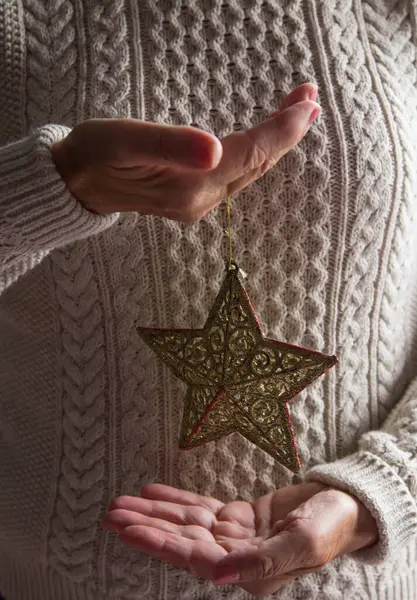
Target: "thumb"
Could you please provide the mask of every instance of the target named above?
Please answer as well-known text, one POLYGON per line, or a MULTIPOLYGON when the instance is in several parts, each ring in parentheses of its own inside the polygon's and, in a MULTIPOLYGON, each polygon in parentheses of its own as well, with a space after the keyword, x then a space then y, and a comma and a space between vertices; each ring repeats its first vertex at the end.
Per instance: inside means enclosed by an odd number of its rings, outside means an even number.
POLYGON ((231 552, 217 564, 212 580, 214 584, 228 584, 240 582, 262 581, 292 572, 301 566, 299 557, 302 553, 300 541, 288 531, 283 531, 272 538, 262 542, 257 547, 231 552))
POLYGON ((261 175, 267 170, 276 164, 278 160, 299 142, 307 132, 310 125, 320 113, 320 107, 315 101, 306 100, 296 103, 272 116, 260 124, 244 132, 234 133, 222 140, 223 148, 223 158, 215 174, 224 186, 232 183, 230 193, 242 188, 251 180, 261 175))

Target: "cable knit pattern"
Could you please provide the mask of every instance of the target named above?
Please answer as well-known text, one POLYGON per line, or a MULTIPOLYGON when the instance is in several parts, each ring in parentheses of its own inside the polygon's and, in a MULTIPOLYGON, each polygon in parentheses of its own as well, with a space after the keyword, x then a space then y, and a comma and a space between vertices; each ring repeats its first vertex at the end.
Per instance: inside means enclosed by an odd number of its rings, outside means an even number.
MULTIPOLYGON (((414 156, 417 149, 417 99, 414 93, 417 83, 417 72, 416 67, 417 53, 413 31, 409 2, 401 2, 389 3, 384 11, 377 2, 369 2, 364 4, 363 17, 367 27, 370 46, 386 97, 386 108, 399 124, 398 132, 392 132, 395 159, 397 163, 396 194, 389 242, 393 250, 389 254, 389 261, 384 257, 386 276, 385 292, 381 302, 378 353, 379 386, 378 390, 379 424, 383 421, 403 391, 400 381, 403 373, 415 374, 415 357, 412 353, 414 332, 407 325, 407 315, 413 314, 412 297, 402 295, 402 280, 412 281, 414 272, 413 251, 411 244, 413 234, 416 230, 416 218, 412 205, 412 190, 417 183, 416 171, 413 165, 414 156), (400 68, 402 85, 398 87, 392 85, 400 68), (397 321, 393 332, 393 316, 401 311, 403 318, 397 321), (391 54, 385 54, 387 36, 390 41, 391 54), (403 187, 411 192, 402 200, 401 192, 403 187), (393 378, 393 367, 396 373, 393 378)), ((389 247, 386 243, 386 255, 389 247)))
POLYGON ((46 3, 40 0, 24 1, 27 38, 27 113, 31 128, 45 124, 45 114, 49 115, 53 122, 64 124, 73 122, 74 99, 76 74, 76 64, 75 33, 73 21, 73 4, 67 0, 50 0, 46 3))
POLYGON ((0 126, 0 135, 3 145, 24 134, 25 123, 24 108, 25 104, 24 85, 24 58, 25 51, 23 34, 21 25, 22 13, 20 3, 15 0, 0 5, 0 38, 6 42, 0 46, 0 72, 2 76, 3 89, 2 94, 2 112, 3 116, 0 126), (13 89, 16 86, 21 93, 16 95, 13 89))
MULTIPOLYGON (((349 450, 354 437, 373 424, 364 411, 353 409, 360 403, 367 376, 371 377, 376 364, 370 363, 370 356, 357 350, 370 339, 370 328, 369 315, 374 302, 373 282, 377 271, 377 254, 382 243, 381 233, 373 226, 379 219, 387 217, 391 199, 390 179, 392 171, 385 166, 391 162, 388 137, 380 133, 379 123, 383 117, 376 97, 371 87, 371 76, 366 66, 363 43, 359 35, 357 17, 350 2, 328 2, 326 6, 325 20, 333 24, 329 32, 329 41, 338 62, 335 72, 340 84, 344 86, 344 109, 354 143, 358 145, 358 152, 354 163, 356 187, 350 184, 351 204, 351 217, 347 243, 349 248, 343 270, 343 285, 340 303, 339 329, 341 346, 338 350, 341 360, 338 391, 340 401, 354 412, 349 420, 339 419, 337 426, 338 449, 342 452, 349 450)), ((343 409, 338 413, 343 416, 343 409)))
MULTIPOLYGON (((62 441, 59 474, 48 536, 49 562, 58 572, 70 575, 75 580, 97 579, 94 542, 100 518, 106 470, 104 461, 105 445, 105 422, 104 418, 106 370, 104 343, 103 319, 90 251, 90 241, 54 253, 50 263, 56 285, 56 296, 60 309, 59 315, 62 361, 60 378, 62 382, 62 441)), ((46 3, 36 2, 28 3, 25 18, 28 46, 27 112, 31 126, 56 121, 71 124, 75 121, 76 47, 73 4, 65 0, 56 0, 46 3)), ((15 181, 22 196, 29 185, 34 186, 33 170, 38 172, 39 190, 34 187, 32 203, 40 214, 30 215, 31 205, 18 207, 34 231, 26 233, 15 216, 12 224, 18 228, 29 250, 57 248, 101 231, 116 221, 117 215, 98 217, 88 212, 69 194, 55 169, 50 156, 50 149, 53 143, 63 138, 70 131, 63 127, 50 126, 42 128, 36 137, 45 166, 36 159, 36 148, 27 150, 30 169, 23 163, 24 154, 21 150, 18 155, 20 162, 14 169, 21 168, 24 181, 15 181), (48 246, 43 240, 41 225, 46 230, 48 246), (57 197, 63 206, 58 213, 57 197)), ((18 196, 11 205, 12 211, 17 203, 18 196)))
MULTIPOLYGON (((375 73, 382 77, 376 85, 384 86, 388 91, 390 103, 383 94, 381 103, 384 109, 395 112, 399 126, 398 132, 390 131, 396 162, 396 183, 390 216, 391 226, 385 231, 388 238, 380 255, 379 278, 379 290, 385 292, 380 301, 380 310, 374 317, 380 328, 380 345, 372 349, 374 356, 377 348, 380 352, 378 363, 381 372, 380 385, 374 387, 382 398, 370 423, 381 425, 381 419, 386 413, 385 401, 393 405, 400 378, 408 366, 410 374, 415 373, 415 358, 412 351, 413 333, 407 325, 407 317, 413 314, 412 296, 401 293, 399 275, 412 283, 411 241, 416 225, 409 197, 399 205, 401 188, 410 188, 415 178, 407 163, 412 159, 412 148, 415 143, 415 136, 406 136, 403 120, 404 100, 409 101, 410 89, 415 83, 416 74, 409 65, 415 62, 415 49, 409 46, 412 35, 409 25, 407 3, 396 3, 388 7, 385 14, 371 3, 366 8, 363 15, 358 11, 359 20, 369 21, 369 40, 375 62, 375 73), (405 82, 405 96, 389 88, 390 70, 398 69, 398 62, 404 70, 401 80, 405 82), (382 43, 386 44, 387 23, 392 20, 391 31, 394 63, 382 54, 382 43), (388 333, 387 324, 393 322, 392 316, 394 312, 398 315, 401 310, 404 317, 397 322, 405 329, 395 328, 388 333), (388 388, 384 385, 388 371, 390 384, 388 388), (389 256, 390 264, 385 260, 389 256)), ((372 432, 362 436, 360 443, 361 451, 332 465, 321 466, 308 473, 308 479, 315 479, 343 488, 360 497, 374 514, 380 524, 380 542, 372 552, 373 560, 383 559, 387 554, 394 555, 417 530, 416 516, 417 512, 415 440, 415 385, 410 388, 403 400, 394 411, 395 419, 391 417, 383 429, 389 431, 390 435, 372 432), (387 481, 386 500, 370 490, 372 478, 376 487, 380 476, 387 481), (377 457, 383 456, 383 462, 377 457)), ((412 98, 407 114, 412 125, 415 121, 415 98, 412 98)), ((357 555, 368 561, 369 552, 362 552, 357 555)), ((376 372, 370 379, 371 385, 376 372)))
MULTIPOLYGON (((116 471, 108 485, 109 490, 108 499, 120 493, 135 494, 146 478, 157 478, 157 456, 160 446, 159 437, 151 435, 163 420, 156 407, 150 411, 145 399, 158 396, 155 374, 155 365, 144 349, 140 348, 132 324, 141 318, 158 319, 159 315, 154 316, 154 306, 160 306, 149 295, 158 287, 149 278, 151 274, 144 269, 144 259, 151 253, 152 241, 146 239, 147 227, 142 227, 135 215, 119 219, 118 228, 111 229, 99 245, 102 253, 101 266, 106 283, 111 291, 111 310, 120 317, 115 328, 111 322, 108 327, 114 337, 113 342, 118 350, 112 377, 118 377, 119 387, 112 386, 113 437, 111 454, 115 456, 113 467, 116 471), (123 256, 124 270, 111 268, 112 256, 123 256)), ((124 9, 124 3, 110 1, 100 4, 92 13, 89 22, 89 33, 96 41, 90 52, 95 94, 91 115, 97 117, 128 117, 131 109, 128 99, 131 89, 131 73, 129 69, 129 48, 126 37, 127 27, 127 15, 124 9)), ((150 560, 144 556, 138 558, 137 554, 114 542, 114 537, 102 531, 100 542, 101 547, 107 548, 111 559, 108 563, 102 563, 102 570, 111 569, 112 577, 109 583, 109 592, 112 596, 129 600, 150 595, 150 581, 153 586, 157 586, 158 574, 150 560)))
MULTIPOLYGON (((153 302, 155 286, 152 275, 144 269, 144 261, 151 251, 154 240, 146 235, 146 227, 137 227, 135 216, 121 221, 116 233, 109 242, 110 253, 119 252, 125 256, 123 272, 112 272, 112 284, 114 291, 114 310, 121 318, 117 328, 117 334, 119 352, 118 367, 121 385, 118 391, 120 411, 124 420, 117 419, 117 437, 119 457, 117 479, 117 492, 136 494, 145 480, 158 480, 158 463, 163 469, 164 456, 161 452, 164 434, 159 432, 164 425, 163 393, 158 385, 160 378, 157 366, 147 350, 139 345, 131 322, 137 322, 145 316, 150 319, 159 319, 158 303, 153 302), (146 400, 150 397, 158 400, 151 405, 146 400)), ((147 597, 150 593, 150 585, 159 586, 158 575, 154 565, 145 555, 138 556, 116 542, 112 548, 113 555, 111 568, 115 578, 109 590, 116 597, 126 598, 147 597)))
POLYGON ((60 306, 60 318, 62 350, 62 452, 54 515, 52 519, 49 543, 50 562, 55 569, 79 581, 98 577, 93 569, 94 543, 99 525, 101 505, 104 501, 103 492, 105 481, 106 424, 104 413, 106 402, 106 384, 107 380, 103 325, 103 314, 99 302, 98 285, 89 254, 89 243, 84 244, 56 253, 53 263, 53 271, 56 283, 56 296, 60 306))
POLYGON ((238 434, 185 453, 177 448, 185 389, 139 340, 134 326, 201 327, 222 280, 227 249, 224 206, 193 226, 132 214, 102 218, 87 213, 68 192, 51 162, 51 145, 84 118, 134 117, 159 122, 197 126, 223 136, 261 121, 295 85, 307 80, 318 81, 323 112, 304 140, 269 173, 233 200, 234 257, 248 276, 245 283, 267 335, 340 355, 340 366, 294 400, 291 413, 305 478, 323 480, 358 496, 375 516, 381 533, 378 545, 364 552, 339 558, 315 574, 303 576, 273 596, 280 600, 417 600, 417 469, 416 298, 416 200, 417 125, 416 2, 412 0, 107 0, 98 3, 75 0, 0 0, 0 66, 2 73, 0 129, 0 247, 2 292, 0 299, 0 591, 9 600, 94 600, 249 599, 239 587, 216 588, 122 545, 117 537, 101 530, 100 521, 112 496, 137 493, 149 481, 163 482, 224 499, 251 498, 299 480, 238 434))
POLYGON ((93 108, 91 116, 113 118, 128 117, 130 112, 128 97, 130 86, 130 80, 127 68, 129 56, 126 37, 127 31, 126 16, 124 10, 124 2, 120 0, 115 1, 107 0, 97 4, 88 14, 88 32, 94 41, 90 50, 91 62, 91 68, 94 73, 93 108))

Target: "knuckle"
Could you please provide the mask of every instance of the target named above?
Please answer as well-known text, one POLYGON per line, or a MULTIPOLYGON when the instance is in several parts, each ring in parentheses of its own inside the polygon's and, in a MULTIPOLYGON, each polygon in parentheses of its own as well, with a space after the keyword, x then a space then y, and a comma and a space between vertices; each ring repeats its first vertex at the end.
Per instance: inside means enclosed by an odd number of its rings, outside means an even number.
POLYGON ((281 155, 282 154, 276 155, 272 153, 270 148, 267 148, 267 143, 261 143, 263 141, 252 135, 251 131, 247 131, 248 136, 251 140, 251 144, 246 157, 244 166, 246 171, 255 171, 257 178, 262 176, 276 164, 281 155))
POLYGON ((302 548, 303 554, 314 564, 320 564, 324 557, 322 543, 316 527, 312 521, 306 518, 297 518, 294 524, 294 531, 300 540, 300 545, 302 548))
POLYGON ((277 162, 277 159, 270 157, 264 160, 261 164, 258 169, 258 177, 262 176, 273 167, 274 167, 277 162))
POLYGON ((250 155, 250 162, 249 167, 252 169, 259 169, 261 165, 267 163, 269 159, 267 154, 264 149, 260 147, 259 143, 255 142, 252 148, 250 155))
POLYGON ((266 150, 261 144, 259 139, 253 135, 252 131, 250 130, 246 132, 251 142, 245 159, 245 168, 248 170, 260 169, 261 165, 266 164, 270 162, 271 158, 269 154, 266 150))

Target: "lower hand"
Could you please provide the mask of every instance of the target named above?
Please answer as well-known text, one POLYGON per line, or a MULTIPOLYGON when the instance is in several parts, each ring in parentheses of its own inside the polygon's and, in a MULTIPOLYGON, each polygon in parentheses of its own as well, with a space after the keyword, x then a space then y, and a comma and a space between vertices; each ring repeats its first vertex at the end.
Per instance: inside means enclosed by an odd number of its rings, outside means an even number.
POLYGON ((262 123, 247 131, 233 133, 222 140, 197 128, 168 126, 128 119, 94 119, 78 124, 67 137, 52 148, 52 156, 58 170, 72 193, 87 209, 100 214, 115 212, 138 212, 186 222, 198 221, 230 194, 237 192, 262 175, 295 145, 300 141, 319 112, 319 107, 314 101, 317 95, 317 88, 311 84, 303 84, 288 96, 279 110, 262 123))
POLYGON ((255 596, 264 596, 272 593, 301 575, 318 570, 335 557, 351 552, 375 543, 378 537, 376 523, 365 507, 355 498, 341 491, 328 488, 318 483, 305 483, 280 489, 253 502, 236 501, 226 504, 211 498, 159 484, 151 484, 144 487, 140 498, 127 496, 118 498, 113 501, 103 523, 104 527, 119 534, 121 540, 145 553, 218 584, 236 583, 255 596))

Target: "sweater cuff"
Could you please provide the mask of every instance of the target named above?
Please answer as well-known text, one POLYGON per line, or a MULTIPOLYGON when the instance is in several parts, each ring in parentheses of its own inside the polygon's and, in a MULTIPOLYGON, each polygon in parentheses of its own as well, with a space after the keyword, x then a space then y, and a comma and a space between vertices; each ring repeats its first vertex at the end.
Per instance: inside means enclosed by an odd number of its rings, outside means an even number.
POLYGON ((316 481, 342 490, 358 498, 372 515, 377 523, 379 531, 379 541, 374 545, 356 552, 351 555, 362 563, 375 564, 383 562, 410 541, 417 533, 417 510, 416 503, 405 483, 393 469, 379 457, 366 451, 359 451, 351 455, 332 463, 317 466, 308 471, 305 477, 305 481, 316 481))
POLYGON ((67 136, 70 130, 64 126, 49 125, 36 130, 27 138, 0 149, 0 213, 3 231, 10 243, 22 249, 49 250, 101 232, 117 220, 118 214, 102 216, 91 213, 71 194, 56 168, 52 158, 51 149, 53 145, 67 136))

